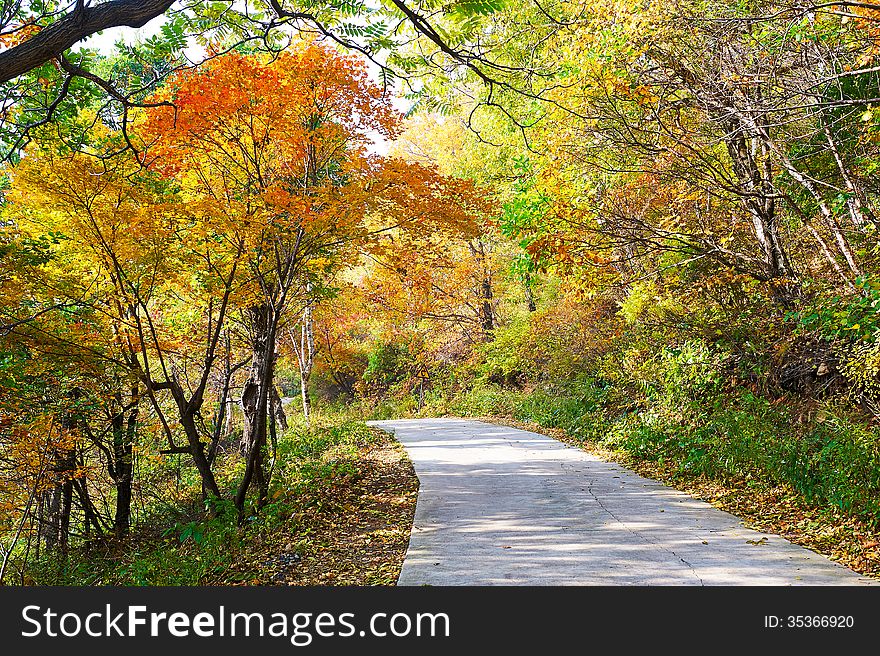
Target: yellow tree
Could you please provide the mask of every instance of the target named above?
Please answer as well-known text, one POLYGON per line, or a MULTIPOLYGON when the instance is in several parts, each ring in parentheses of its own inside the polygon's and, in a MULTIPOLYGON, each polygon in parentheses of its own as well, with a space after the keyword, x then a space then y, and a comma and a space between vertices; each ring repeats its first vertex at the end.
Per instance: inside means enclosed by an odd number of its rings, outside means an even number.
MULTIPOLYGON (((167 441, 167 453, 188 453, 199 471, 206 494, 220 496, 205 446, 207 439, 199 420, 219 352, 244 247, 242 240, 209 208, 176 203, 174 192, 132 161, 121 157, 109 161, 47 149, 30 151, 13 172, 7 215, 28 235, 63 234, 52 261, 43 269, 43 294, 88 312, 93 328, 87 340, 56 331, 48 336, 75 361, 88 357, 104 359, 128 374, 122 394, 131 397, 121 405, 134 410, 142 395, 147 397, 167 441), (177 444, 178 426, 186 443, 177 444), (166 392, 171 398, 170 407, 162 401, 166 392)), ((119 478, 130 485, 130 440, 118 446, 119 478)))

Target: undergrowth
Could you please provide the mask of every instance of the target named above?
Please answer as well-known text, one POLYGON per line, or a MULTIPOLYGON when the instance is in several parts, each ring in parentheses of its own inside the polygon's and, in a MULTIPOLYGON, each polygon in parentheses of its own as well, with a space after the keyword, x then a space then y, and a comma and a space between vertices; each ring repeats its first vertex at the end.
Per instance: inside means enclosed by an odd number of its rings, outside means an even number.
POLYGON ((277 534, 284 534, 291 550, 296 551, 297 541, 307 540, 310 532, 308 518, 311 513, 336 511, 342 491, 360 475, 359 450, 375 441, 377 436, 364 423, 330 414, 319 419, 315 427, 308 429, 300 424, 281 436, 279 440, 268 502, 260 512, 252 514, 240 526, 231 501, 214 499, 203 504, 197 487, 190 488, 188 502, 158 510, 134 527, 130 536, 123 540, 104 538, 86 543, 59 559, 56 553, 33 560, 25 574, 25 583, 56 585, 190 585, 247 583, 259 577, 262 560, 261 545, 277 534))

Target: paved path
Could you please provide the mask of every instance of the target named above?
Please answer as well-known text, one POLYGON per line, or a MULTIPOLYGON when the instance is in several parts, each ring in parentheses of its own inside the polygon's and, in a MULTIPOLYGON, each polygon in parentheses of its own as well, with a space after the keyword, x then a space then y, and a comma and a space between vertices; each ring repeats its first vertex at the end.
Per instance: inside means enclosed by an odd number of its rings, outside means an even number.
POLYGON ((410 543, 398 584, 403 585, 791 585, 859 584, 870 581, 820 555, 775 536, 745 529, 738 518, 668 487, 545 436, 508 427, 461 419, 419 419, 369 422, 394 433, 407 449, 421 483, 410 543))

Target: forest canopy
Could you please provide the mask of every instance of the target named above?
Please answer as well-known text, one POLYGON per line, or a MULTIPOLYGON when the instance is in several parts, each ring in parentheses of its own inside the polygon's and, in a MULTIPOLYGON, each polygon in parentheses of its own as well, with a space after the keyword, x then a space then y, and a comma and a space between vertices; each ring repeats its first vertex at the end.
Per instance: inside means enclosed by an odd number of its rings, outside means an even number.
MULTIPOLYGON (((505 417, 564 430, 571 439, 604 447, 672 476, 774 492, 776 501, 818 513, 836 537, 830 550, 861 571, 880 573, 876 536, 880 526, 880 271, 880 58, 880 6, 874 2, 623 2, 508 0, 341 2, 20 2, 0 16, 0 145, 4 159, 0 240, 0 581, 54 580, 45 566, 98 539, 125 542, 162 513, 243 527, 301 493, 286 479, 302 436, 349 419, 442 414, 505 417), (99 50, 82 39, 109 27, 142 25, 158 19, 156 34, 99 50)), ((807 543, 821 542, 799 517, 778 520, 807 543)))

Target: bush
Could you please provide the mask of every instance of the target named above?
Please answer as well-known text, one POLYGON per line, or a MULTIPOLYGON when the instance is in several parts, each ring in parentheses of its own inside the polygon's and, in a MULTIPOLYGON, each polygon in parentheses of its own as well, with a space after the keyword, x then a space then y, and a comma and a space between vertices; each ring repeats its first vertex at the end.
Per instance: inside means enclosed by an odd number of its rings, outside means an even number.
POLYGON ((326 421, 318 414, 315 428, 296 427, 280 437, 269 503, 260 513, 251 517, 240 527, 231 500, 213 500, 210 508, 196 509, 190 502, 167 508, 163 514, 155 513, 133 529, 127 540, 94 542, 72 551, 65 560, 51 552, 30 564, 26 579, 31 583, 46 585, 199 585, 253 580, 259 574, 253 570, 265 555, 260 552, 260 544, 280 529, 294 534, 298 527, 290 522, 297 514, 310 510, 337 510, 343 487, 359 475, 358 450, 376 440, 375 434, 362 422, 347 419, 326 421))
POLYGON ((444 406, 450 414, 465 416, 504 416, 566 431, 570 436, 624 452, 637 459, 675 464, 680 475, 746 480, 769 485, 786 484, 814 504, 834 507, 857 516, 874 527, 880 527, 880 440, 875 430, 824 404, 811 421, 802 421, 793 398, 775 402, 749 391, 712 395, 717 382, 713 376, 692 378, 688 368, 680 369, 682 352, 664 360, 671 363, 666 380, 695 384, 663 387, 656 400, 636 403, 603 379, 587 378, 548 388, 538 388, 525 393, 482 382, 444 406))

